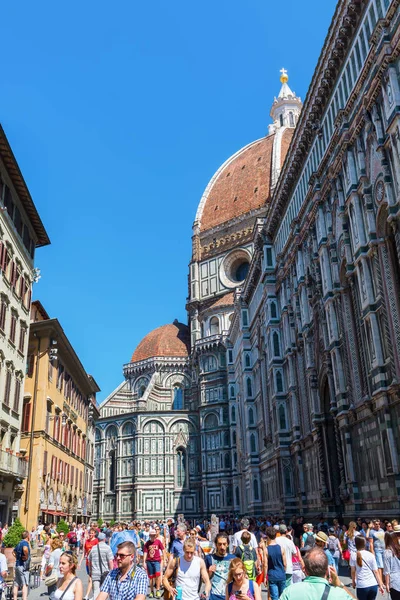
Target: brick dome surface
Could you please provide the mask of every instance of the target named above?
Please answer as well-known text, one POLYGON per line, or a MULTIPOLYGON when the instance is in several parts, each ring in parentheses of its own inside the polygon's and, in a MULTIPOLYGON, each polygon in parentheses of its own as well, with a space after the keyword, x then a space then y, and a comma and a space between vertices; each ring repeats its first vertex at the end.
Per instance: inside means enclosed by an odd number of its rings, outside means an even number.
POLYGON ((131 362, 136 362, 148 359, 154 357, 188 357, 190 350, 190 346, 189 327, 175 320, 174 323, 164 325, 155 329, 146 335, 138 345, 131 358, 131 362))
MULTIPOLYGON (((275 134, 271 134, 247 145, 225 162, 210 181, 203 195, 199 210, 200 230, 205 231, 250 211, 261 207, 269 202, 271 195, 270 185, 271 181, 271 172, 273 149, 275 134)), ((288 148, 293 135, 294 129, 288 128, 283 131, 281 142, 281 167, 285 159, 288 148)))

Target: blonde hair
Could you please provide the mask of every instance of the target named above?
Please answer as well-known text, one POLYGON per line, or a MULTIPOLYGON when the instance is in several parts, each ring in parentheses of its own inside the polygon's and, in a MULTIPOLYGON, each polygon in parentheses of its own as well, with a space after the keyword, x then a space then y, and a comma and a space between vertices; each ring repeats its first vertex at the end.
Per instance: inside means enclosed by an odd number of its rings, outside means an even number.
POLYGON ((355 531, 357 526, 355 522, 353 521, 349 523, 348 529, 346 533, 347 537, 351 538, 349 539, 354 539, 355 535, 355 531))
POLYGON ((54 537, 56 538, 52 538, 51 543, 50 541, 51 550, 53 551, 63 546, 63 541, 58 537, 54 537))
POLYGON ((246 578, 248 578, 246 568, 243 562, 240 558, 236 558, 231 561, 230 566, 227 577, 227 582, 228 584, 234 581, 234 577, 233 572, 240 567, 243 571, 245 579, 246 578))
POLYGON ((75 575, 78 564, 78 561, 76 556, 75 555, 68 552, 63 552, 60 556, 60 560, 62 556, 63 557, 67 558, 71 569, 71 572, 75 575))

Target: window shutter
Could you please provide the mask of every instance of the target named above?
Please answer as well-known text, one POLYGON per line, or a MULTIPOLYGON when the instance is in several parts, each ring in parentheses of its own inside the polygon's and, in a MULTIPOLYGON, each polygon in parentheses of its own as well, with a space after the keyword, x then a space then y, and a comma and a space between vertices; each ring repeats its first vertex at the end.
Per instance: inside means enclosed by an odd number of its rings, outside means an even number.
POLYGON ((4 397, 4 403, 7 405, 5 406, 9 406, 10 395, 11 385, 11 374, 8 370, 6 374, 6 379, 4 397))
POLYGON ((70 470, 70 483, 73 487, 74 479, 74 467, 75 466, 71 465, 70 470))
POLYGON ((82 489, 83 473, 81 470, 80 474, 80 478, 79 485, 81 491, 82 489))
POLYGON ((21 383, 19 379, 16 379, 15 384, 14 403, 14 411, 18 413, 19 411, 20 395, 21 387, 21 383))
POLYGON ((31 407, 31 403, 29 402, 24 402, 23 409, 22 428, 22 432, 29 432, 30 430, 30 425, 31 407))
POLYGON ((43 458, 43 476, 46 476, 48 472, 47 469, 48 451, 44 451, 43 458))
POLYGON ((79 473, 77 467, 75 470, 75 488, 78 488, 78 477, 79 473))

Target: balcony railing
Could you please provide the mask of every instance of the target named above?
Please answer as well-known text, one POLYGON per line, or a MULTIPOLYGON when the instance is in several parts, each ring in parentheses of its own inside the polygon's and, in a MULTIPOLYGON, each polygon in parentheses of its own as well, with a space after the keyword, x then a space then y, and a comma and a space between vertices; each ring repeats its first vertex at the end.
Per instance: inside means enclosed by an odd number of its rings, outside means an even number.
POLYGON ((27 461, 22 458, 10 453, 0 449, 0 474, 7 474, 22 478, 25 478, 27 475, 27 461))

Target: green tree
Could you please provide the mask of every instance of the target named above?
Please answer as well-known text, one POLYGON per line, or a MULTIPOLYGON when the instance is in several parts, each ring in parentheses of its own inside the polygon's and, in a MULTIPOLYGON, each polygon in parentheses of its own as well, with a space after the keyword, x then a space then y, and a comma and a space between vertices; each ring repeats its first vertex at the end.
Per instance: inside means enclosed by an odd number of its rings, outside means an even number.
POLYGON ((4 546, 8 548, 14 548, 19 542, 22 538, 22 534, 25 529, 22 524, 18 517, 16 518, 13 524, 9 529, 3 540, 4 546))
POLYGON ((65 520, 61 519, 57 524, 57 526, 56 528, 58 533, 63 532, 66 536, 68 532, 69 534, 69 526, 65 520))
POLYGON ((98 527, 101 528, 104 522, 102 518, 99 518, 97 521, 98 527))

